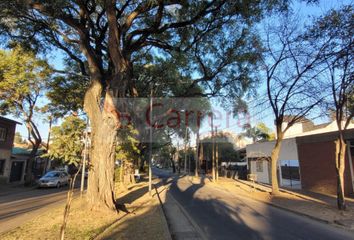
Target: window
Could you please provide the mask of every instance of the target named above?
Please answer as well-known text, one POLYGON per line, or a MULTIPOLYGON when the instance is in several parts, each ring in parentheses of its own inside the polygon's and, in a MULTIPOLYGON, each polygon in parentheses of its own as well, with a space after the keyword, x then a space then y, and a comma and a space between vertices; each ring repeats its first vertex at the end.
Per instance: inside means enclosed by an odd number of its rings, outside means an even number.
POLYGON ((3 175, 4 174, 5 160, 6 159, 0 159, 0 175, 3 175))
POLYGON ((6 139, 6 128, 4 128, 0 127, 0 141, 5 141, 6 139))
POLYGON ((257 160, 256 163, 256 171, 259 172, 263 172, 263 160, 257 160))

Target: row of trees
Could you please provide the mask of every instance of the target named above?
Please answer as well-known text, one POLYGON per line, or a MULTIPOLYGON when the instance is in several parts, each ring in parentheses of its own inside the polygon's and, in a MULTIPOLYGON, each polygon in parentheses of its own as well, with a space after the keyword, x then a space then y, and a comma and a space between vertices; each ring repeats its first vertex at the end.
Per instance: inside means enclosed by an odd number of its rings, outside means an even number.
POLYGON ((0 24, 2 40, 9 43, 17 42, 26 48, 33 49, 38 52, 47 52, 51 48, 59 49, 66 57, 69 66, 61 73, 65 76, 71 75, 70 81, 74 84, 84 80, 87 87, 83 92, 85 96, 80 99, 91 122, 91 165, 92 169, 89 177, 87 195, 90 208, 102 208, 115 209, 114 186, 113 181, 116 139, 121 123, 117 113, 121 110, 114 103, 115 98, 148 96, 156 80, 164 86, 164 94, 170 96, 209 96, 218 95, 239 96, 252 82, 252 75, 257 58, 259 42, 252 26, 269 11, 283 9, 285 5, 280 1, 249 1, 240 5, 238 2, 214 0, 210 1, 117 1, 112 0, 98 1, 91 0, 87 1, 76 0, 70 1, 57 0, 49 2, 17 0, 19 1, 2 1, 0 5, 0 24), (161 80, 157 75, 151 76, 147 67, 151 64, 164 71, 173 68, 175 74, 161 80), (205 91, 195 91, 196 87, 202 87, 205 91))
POLYGON ((335 112, 335 118, 338 128, 338 138, 335 143, 336 147, 335 159, 338 184, 338 192, 337 196, 339 209, 345 209, 343 178, 345 165, 345 153, 346 145, 343 134, 354 115, 353 102, 354 87, 353 62, 353 32, 352 23, 354 19, 353 7, 349 5, 336 10, 332 10, 312 22, 308 27, 300 28, 298 21, 293 15, 283 15, 275 22, 271 22, 272 26, 267 28, 264 41, 265 50, 262 56, 262 68, 264 72, 264 81, 266 85, 268 102, 274 115, 276 134, 275 145, 271 154, 272 164, 271 174, 273 195, 279 193, 277 174, 277 167, 280 148, 285 134, 295 123, 303 120, 305 116, 313 116, 326 114, 330 108, 335 112))
MULTIPOLYGON (((193 1, 133 1, 57 0, 49 2, 16 0, 0 2, 0 38, 16 51, 27 51, 37 63, 32 62, 23 75, 15 76, 19 71, 6 71, 7 61, 2 62, 0 87, 2 111, 29 109, 21 112, 31 137, 34 153, 42 141, 38 130, 33 121, 34 107, 41 92, 36 90, 44 89, 49 102, 45 109, 52 120, 69 112, 84 110, 91 122, 91 170, 88 182, 87 198, 91 208, 115 209, 114 184, 114 164, 117 145, 130 137, 143 139, 147 131, 134 126, 135 130, 127 135, 120 128, 122 124, 119 114, 125 110, 118 99, 155 96, 184 97, 223 97, 225 105, 234 103, 262 77, 267 84, 269 102, 275 115, 276 129, 276 146, 272 154, 272 180, 274 194, 278 191, 275 168, 282 139, 287 129, 321 102, 329 99, 318 87, 322 76, 327 72, 333 73, 331 86, 336 83, 339 75, 345 83, 333 87, 333 95, 337 96, 336 106, 341 107, 337 114, 338 121, 343 120, 348 93, 352 86, 351 35, 352 7, 345 7, 317 20, 305 33, 293 28, 289 21, 281 21, 288 24, 269 32, 264 40, 255 29, 255 24, 271 13, 287 12, 289 2, 285 1, 266 1, 252 0, 243 2, 219 0, 193 1), (45 54, 52 49, 59 50, 65 57, 65 68, 60 70, 48 66, 44 61, 36 59, 35 55, 45 54), (285 115, 295 116, 285 129, 281 128, 285 115), (265 71, 264 75, 256 75, 259 68, 265 71), (15 84, 24 83, 25 88, 21 89, 15 84), (29 68, 35 75, 27 76, 29 68), (5 72, 14 76, 6 78, 5 72), (25 101, 21 106, 17 100, 25 101), (35 84, 30 81, 35 76, 35 84), (337 74, 339 70, 346 74, 337 74), (36 69, 30 68, 37 65, 36 69)), ((132 141, 143 163, 150 143, 132 141)), ((338 159, 338 170, 339 180, 342 171, 343 141, 339 141, 338 159)), ((184 128, 173 132, 163 131, 161 136, 170 139, 172 135, 184 136, 184 128)), ((26 66, 17 61, 13 65, 26 66)))

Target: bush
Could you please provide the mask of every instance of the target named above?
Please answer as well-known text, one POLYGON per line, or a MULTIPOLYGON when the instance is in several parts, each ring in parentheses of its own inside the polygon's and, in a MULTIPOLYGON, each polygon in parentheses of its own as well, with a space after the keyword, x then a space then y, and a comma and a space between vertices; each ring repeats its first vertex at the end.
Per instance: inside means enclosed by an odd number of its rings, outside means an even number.
POLYGON ((116 167, 114 171, 115 171, 114 174, 115 182, 120 182, 120 178, 121 166, 117 167, 116 167))

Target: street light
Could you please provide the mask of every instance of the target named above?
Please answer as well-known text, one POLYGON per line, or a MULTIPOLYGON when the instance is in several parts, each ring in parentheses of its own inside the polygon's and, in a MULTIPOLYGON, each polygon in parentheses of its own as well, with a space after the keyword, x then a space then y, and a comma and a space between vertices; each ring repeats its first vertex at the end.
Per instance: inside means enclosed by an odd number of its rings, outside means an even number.
POLYGON ((84 189, 85 170, 86 166, 87 156, 87 148, 88 142, 87 144, 88 138, 88 129, 89 121, 87 117, 86 126, 85 135, 84 152, 83 160, 82 171, 81 181, 80 192, 80 196, 82 197, 84 189))
POLYGON ((150 121, 150 127, 149 138, 150 144, 149 148, 150 152, 149 161, 148 166, 149 164, 149 195, 152 196, 152 192, 151 194, 152 188, 152 171, 151 167, 152 161, 152 126, 153 102, 153 88, 151 88, 150 99, 150 115, 149 119, 150 121))
MULTIPOLYGON (((151 169, 152 161, 152 134, 153 128, 152 128, 153 104, 153 86, 152 84, 150 95, 150 114, 149 118, 150 122, 150 131, 149 135, 150 147, 149 146, 150 153, 148 165, 149 165, 149 195, 152 196, 152 192, 151 194, 152 188, 152 167, 151 169)), ((154 85, 157 87, 158 85, 159 84, 154 85)))

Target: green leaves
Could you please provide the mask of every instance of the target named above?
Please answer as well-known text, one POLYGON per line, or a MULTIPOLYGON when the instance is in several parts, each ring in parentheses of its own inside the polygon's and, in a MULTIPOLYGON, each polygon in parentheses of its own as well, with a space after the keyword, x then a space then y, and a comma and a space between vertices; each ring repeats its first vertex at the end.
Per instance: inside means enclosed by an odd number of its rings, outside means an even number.
POLYGON ((257 126, 252 127, 248 124, 244 126, 245 131, 246 130, 242 135, 246 137, 251 138, 253 141, 254 142, 261 140, 271 140, 272 136, 271 130, 263 123, 262 122, 256 125, 257 126))
POLYGON ((45 82, 50 78, 51 70, 46 61, 36 58, 35 54, 31 52, 25 51, 19 47, 15 47, 12 51, 0 50, 0 109, 2 113, 11 113, 15 115, 19 115, 25 113, 30 114, 27 110, 26 112, 27 107, 34 107, 37 99, 45 88, 45 82))
POLYGON ((71 164, 78 165, 82 158, 82 154, 84 147, 84 134, 86 126, 85 121, 76 116, 67 116, 61 125, 52 128, 52 141, 50 144, 49 152, 43 156, 48 157, 53 160, 59 160, 67 164, 71 164))

